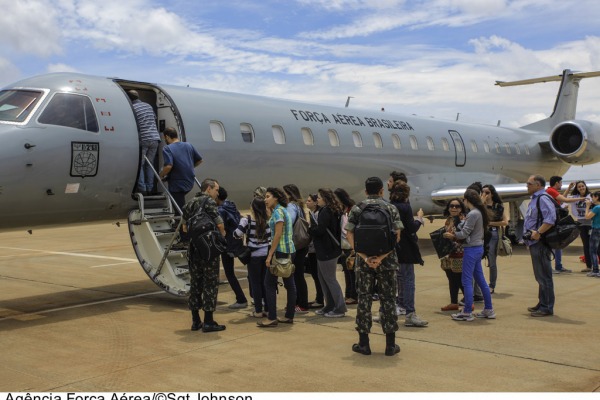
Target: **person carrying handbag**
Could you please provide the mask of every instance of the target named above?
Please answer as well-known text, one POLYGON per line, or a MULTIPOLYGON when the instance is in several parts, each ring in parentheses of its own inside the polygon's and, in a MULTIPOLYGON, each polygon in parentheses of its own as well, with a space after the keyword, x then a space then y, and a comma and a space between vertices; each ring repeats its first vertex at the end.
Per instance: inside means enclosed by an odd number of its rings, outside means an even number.
MULTIPOLYGON (((269 225, 271 233, 271 245, 265 261, 265 266, 270 267, 275 258, 281 259, 292 258, 295 252, 295 247, 292 238, 292 221, 285 207, 288 205, 288 199, 282 189, 273 187, 267 188, 264 203, 271 212, 271 216, 269 220, 269 225)), ((295 311, 296 293, 296 287, 293 275, 283 279, 284 286, 287 292, 287 299, 285 317, 281 319, 277 318, 277 304, 276 306, 278 277, 268 272, 265 275, 265 284, 268 313, 268 317, 256 324, 263 328, 277 327, 278 323, 293 323, 295 311)))

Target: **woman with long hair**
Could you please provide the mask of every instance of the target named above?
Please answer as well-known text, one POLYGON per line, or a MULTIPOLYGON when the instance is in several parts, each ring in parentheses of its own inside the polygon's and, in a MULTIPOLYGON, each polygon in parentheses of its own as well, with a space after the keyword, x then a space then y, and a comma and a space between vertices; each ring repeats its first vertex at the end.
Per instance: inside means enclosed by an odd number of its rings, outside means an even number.
POLYGON ((254 301, 254 311, 249 315, 256 318, 262 318, 268 316, 263 308, 263 302, 266 306, 265 276, 267 269, 265 262, 267 257, 270 237, 270 231, 266 206, 263 198, 254 198, 251 204, 251 215, 240 218, 240 223, 234 234, 235 238, 242 239, 245 234, 247 246, 251 252, 250 260, 247 266, 250 286, 252 289, 252 297, 254 301))
MULTIPOLYGON (((447 276, 449 286, 450 300, 449 304, 441 308, 441 311, 454 311, 459 310, 459 305, 458 298, 459 290, 464 293, 462 282, 462 275, 463 249, 462 244, 458 242, 454 242, 454 250, 447 256, 440 260, 440 266, 447 276)), ((446 232, 450 233, 454 233, 458 225, 466 216, 467 210, 460 198, 453 198, 447 202, 443 214, 446 218, 445 225, 446 232)))
POLYGON ((488 253, 487 255, 489 271, 489 282, 490 292, 494 293, 496 285, 498 272, 497 263, 497 253, 498 243, 502 236, 502 228, 508 225, 508 220, 504 213, 504 209, 502 200, 500 196, 497 192, 494 186, 490 184, 486 184, 482 188, 481 198, 483 203, 486 207, 490 216, 489 229, 491 236, 488 246, 488 253))
POLYGON ((325 304, 323 308, 316 311, 316 314, 331 318, 336 318, 345 316, 347 309, 341 287, 336 278, 337 260, 341 254, 341 246, 340 242, 341 234, 340 222, 343 211, 343 207, 330 189, 320 188, 318 192, 317 202, 320 208, 318 217, 315 219, 311 213, 311 224, 309 231, 313 239, 317 258, 319 279, 322 287, 325 299, 325 304))
POLYGON ((592 228, 590 234, 590 253, 594 256, 592 259, 592 271, 587 274, 588 277, 600 277, 599 263, 597 257, 595 257, 600 247, 600 191, 597 191, 591 194, 591 199, 586 199, 586 219, 592 220, 592 228))
POLYGON ((416 220, 414 219, 412 208, 409 201, 410 188, 404 181, 395 181, 390 189, 390 201, 398 210, 404 229, 401 230, 399 246, 396 246, 396 253, 400 267, 397 271, 398 294, 397 303, 397 307, 403 308, 406 314, 405 321, 405 326, 416 327, 423 327, 428 325, 428 321, 420 319, 416 313, 415 304, 415 279, 414 264, 418 264, 423 265, 424 261, 422 259, 417 241, 417 232, 424 223, 422 208, 418 211, 416 220))
POLYGON ((349 212, 356 203, 343 188, 336 188, 334 193, 344 209, 342 216, 341 229, 341 240, 342 254, 339 259, 338 262, 342 267, 344 273, 345 287, 345 301, 347 305, 357 304, 356 279, 356 275, 354 269, 349 269, 345 262, 352 253, 351 247, 346 238, 346 234, 345 225, 347 224, 349 212))
MULTIPOLYGON (((296 314, 304 314, 308 313, 308 287, 304 275, 305 269, 304 264, 306 256, 308 252, 308 245, 302 248, 296 247, 296 252, 293 258, 293 262, 295 267, 294 274, 294 278, 297 294, 295 310, 296 314)), ((306 220, 303 200, 298 187, 294 184, 288 184, 283 187, 289 201, 287 208, 293 226, 298 223, 298 219, 306 220)))
MULTIPOLYGON (((311 241, 306 259, 307 261, 305 272, 310 274, 315 284, 316 296, 314 301, 308 303, 310 308, 323 308, 324 304, 324 298, 321 284, 320 283, 318 275, 318 264, 313 241, 311 241)), ((319 211, 319 207, 317 202, 318 198, 318 194, 309 194, 305 203, 308 210, 317 220, 319 211)))
MULTIPOLYGON (((281 188, 268 187, 266 192, 264 201, 266 206, 271 212, 271 216, 268 222, 271 234, 271 245, 264 264, 269 268, 274 257, 279 258, 292 258, 295 251, 294 244, 292 238, 292 221, 286 209, 289 200, 281 188)), ((296 290, 293 273, 289 278, 282 278, 287 294, 287 298, 285 318, 281 319, 277 318, 277 307, 276 303, 277 295, 278 277, 268 272, 265 275, 265 284, 268 313, 268 318, 256 324, 260 327, 274 327, 280 323, 293 323, 295 311, 296 290)))
POLYGON ((599 257, 595 254, 591 254, 590 249, 591 220, 585 218, 586 212, 586 199, 591 199, 591 194, 584 180, 579 180, 572 184, 572 189, 568 195, 569 198, 583 198, 583 199, 574 203, 570 203, 571 211, 572 214, 580 224, 579 226, 580 236, 582 241, 586 266, 581 272, 592 272, 592 257, 599 257))
POLYGON ((462 240, 464 254, 462 268, 462 283, 465 296, 464 309, 460 312, 452 315, 452 319, 459 321, 472 321, 474 318, 472 311, 473 293, 473 277, 482 290, 485 306, 481 312, 476 314, 476 318, 483 318, 494 319, 496 316, 492 304, 490 290, 483 273, 481 261, 484 253, 484 239, 485 231, 488 227, 489 219, 487 209, 483 204, 480 195, 474 190, 468 189, 465 191, 463 203, 470 210, 465 219, 458 226, 454 233, 448 232, 444 233, 444 237, 456 240, 462 240))

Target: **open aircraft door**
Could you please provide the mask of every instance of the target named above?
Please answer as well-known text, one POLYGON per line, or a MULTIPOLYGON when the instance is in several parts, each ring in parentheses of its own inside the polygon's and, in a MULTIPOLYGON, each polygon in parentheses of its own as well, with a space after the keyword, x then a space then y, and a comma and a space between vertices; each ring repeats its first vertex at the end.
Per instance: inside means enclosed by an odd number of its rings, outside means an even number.
POLYGON ((448 131, 454 145, 455 153, 455 164, 457 167, 461 167, 465 166, 466 162, 466 153, 464 143, 462 138, 458 132, 453 130, 448 131))

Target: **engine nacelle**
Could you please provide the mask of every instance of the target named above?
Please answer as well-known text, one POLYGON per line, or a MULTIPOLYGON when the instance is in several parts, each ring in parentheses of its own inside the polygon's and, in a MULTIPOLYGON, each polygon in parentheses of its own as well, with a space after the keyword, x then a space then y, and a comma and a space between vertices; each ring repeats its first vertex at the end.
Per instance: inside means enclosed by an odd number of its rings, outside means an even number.
POLYGON ((570 164, 582 165, 593 164, 600 161, 600 125, 593 122, 582 120, 570 120, 562 122, 555 127, 551 133, 549 143, 554 154, 563 161, 570 164))

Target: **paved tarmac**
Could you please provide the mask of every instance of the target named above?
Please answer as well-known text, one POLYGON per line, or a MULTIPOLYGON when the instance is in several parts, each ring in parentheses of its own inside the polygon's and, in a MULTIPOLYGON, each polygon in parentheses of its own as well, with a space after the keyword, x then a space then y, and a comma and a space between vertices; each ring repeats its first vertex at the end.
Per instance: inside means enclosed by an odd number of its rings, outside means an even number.
MULTIPOLYGON (((583 252, 579 240, 564 252, 563 261, 574 273, 555 276, 556 305, 554 317, 532 318, 525 307, 537 304, 537 288, 528 251, 519 246, 511 258, 500 258, 497 293, 492 296, 498 319, 457 322, 439 309, 450 301, 446 278, 433 251, 427 233, 442 222, 436 221, 419 233, 425 266, 417 266, 416 306, 419 315, 430 322, 428 328, 400 327, 397 336, 402 352, 394 357, 384 357, 385 338, 376 324, 371 335, 372 356, 365 356, 351 352, 351 345, 358 340, 354 328, 355 306, 341 319, 329 319, 314 315, 297 316, 293 325, 267 330, 257 328, 247 309, 232 311, 226 307, 235 300, 228 285, 221 285, 216 320, 228 329, 218 333, 190 332, 190 317, 185 300, 162 293, 147 277, 135 259, 125 224, 104 223, 34 230, 32 234, 23 231, 0 234, 0 345, 2 356, 0 367, 0 391, 106 392, 123 391, 343 392, 347 391, 370 392, 478 392, 515 391, 598 392, 600 385, 600 353, 597 338, 600 328, 597 305, 600 292, 600 278, 589 278, 579 271, 583 266, 577 258, 583 252)), ((248 289, 243 266, 236 268, 243 287, 248 289)), ((314 299, 314 286, 308 274, 309 296, 314 299)), ((283 307, 285 293, 282 289, 277 303, 283 307)), ((341 269, 337 278, 343 286, 341 269)))

